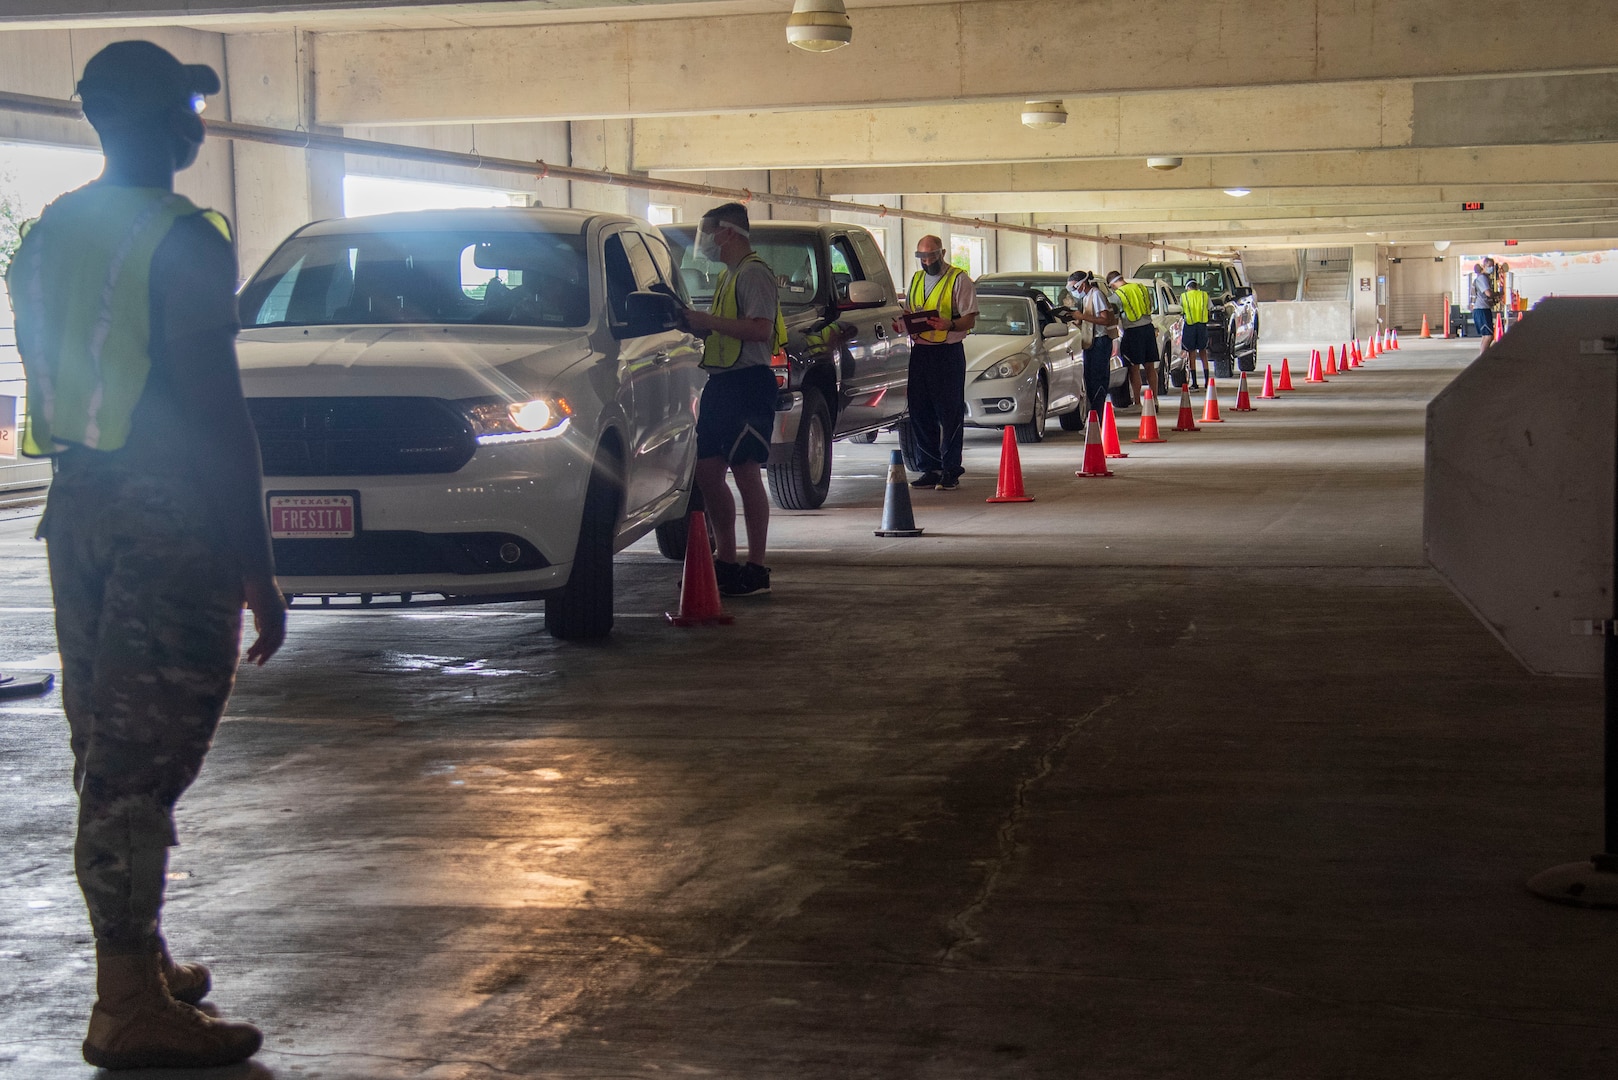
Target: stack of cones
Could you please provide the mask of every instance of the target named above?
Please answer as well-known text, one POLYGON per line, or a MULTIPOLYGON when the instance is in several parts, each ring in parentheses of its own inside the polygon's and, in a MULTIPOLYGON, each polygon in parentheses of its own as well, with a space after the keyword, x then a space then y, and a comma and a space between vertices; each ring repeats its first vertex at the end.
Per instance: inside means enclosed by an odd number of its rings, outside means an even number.
POLYGON ((1105 456, 1110 459, 1125 458, 1129 455, 1122 451, 1117 428, 1115 412, 1113 404, 1109 397, 1105 404, 1103 417, 1102 440, 1105 456))
POLYGON ((1173 430, 1177 432, 1193 432, 1201 430, 1195 424, 1193 408, 1190 396, 1189 386, 1183 384, 1177 423, 1173 430))
POLYGON ((1239 373, 1238 396, 1233 410, 1239 412, 1256 411, 1251 401, 1247 381, 1247 374, 1244 370, 1239 373))
POLYGON ((1202 423, 1219 423, 1224 422, 1221 416, 1217 397, 1216 378, 1210 377, 1207 381, 1204 411, 1201 419, 1202 423))
POLYGON ((1003 428, 1002 450, 996 494, 985 501, 989 503, 1030 502, 1034 499, 1025 493, 1019 454, 1014 429, 1010 424, 1003 428))
POLYGON ((1278 396, 1275 385, 1273 370, 1273 365, 1266 365, 1266 371, 1264 384, 1259 398, 1265 400, 1276 399, 1278 396))
POLYGON ((1080 478, 1090 478, 1111 477, 1115 474, 1107 468, 1105 451, 1101 441, 1100 430, 1100 421, 1096 412, 1092 409, 1088 415, 1086 430, 1086 439, 1081 469, 1075 474, 1080 478))
POLYGON ((1158 443, 1167 442, 1159 435, 1157 401, 1154 393, 1150 387, 1143 389, 1139 436, 1131 441, 1137 443, 1158 443))
MULTIPOLYGON (((1281 392, 1292 391, 1294 388, 1290 374, 1289 363, 1288 358, 1283 358, 1281 373, 1276 389, 1281 392)), ((1318 350, 1314 350, 1314 357, 1318 362, 1318 350)))

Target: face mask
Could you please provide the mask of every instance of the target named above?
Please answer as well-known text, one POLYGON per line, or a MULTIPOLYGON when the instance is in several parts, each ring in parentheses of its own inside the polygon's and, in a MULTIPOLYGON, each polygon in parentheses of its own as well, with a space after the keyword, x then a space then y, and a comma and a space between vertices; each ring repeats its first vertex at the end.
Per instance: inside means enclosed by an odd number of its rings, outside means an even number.
POLYGON ((697 235, 696 248, 698 255, 710 262, 721 262, 722 258, 719 244, 715 235, 704 229, 700 229, 697 235))
POLYGON ((923 272, 929 276, 937 276, 941 270, 943 260, 940 252, 928 258, 922 258, 918 257, 918 261, 923 272))
POLYGON ((1082 300, 1087 290, 1083 285, 1070 283, 1067 287, 1069 294, 1076 300, 1082 300))

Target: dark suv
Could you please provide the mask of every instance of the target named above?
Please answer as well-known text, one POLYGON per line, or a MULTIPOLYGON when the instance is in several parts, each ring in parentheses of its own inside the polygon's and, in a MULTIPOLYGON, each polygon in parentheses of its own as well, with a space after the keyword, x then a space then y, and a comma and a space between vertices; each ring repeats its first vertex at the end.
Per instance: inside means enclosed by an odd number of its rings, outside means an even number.
POLYGON ((1237 366, 1250 373, 1256 369, 1259 337, 1258 301, 1240 262, 1197 261, 1145 263, 1137 268, 1134 277, 1138 279, 1157 278, 1167 282, 1177 298, 1189 280, 1196 278, 1210 295, 1209 356, 1215 366, 1215 375, 1220 378, 1233 377, 1237 366))
MULTIPOLYGON (((889 326, 901 311, 886 262, 870 231, 852 224, 757 220, 750 229, 752 246, 777 276, 779 299, 790 339, 775 369, 779 391, 768 478, 772 499, 782 509, 815 509, 824 503, 831 481, 832 441, 894 427, 906 415, 909 342, 889 326)), ((695 224, 661 226, 693 304, 706 310, 723 266, 699 258, 693 249, 695 224)))

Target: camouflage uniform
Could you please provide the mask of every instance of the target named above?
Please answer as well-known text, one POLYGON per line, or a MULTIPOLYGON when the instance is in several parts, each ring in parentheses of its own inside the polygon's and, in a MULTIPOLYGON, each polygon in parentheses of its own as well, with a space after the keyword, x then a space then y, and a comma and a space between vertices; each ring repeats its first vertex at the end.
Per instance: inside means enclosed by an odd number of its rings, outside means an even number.
POLYGON ((189 477, 138 473, 113 462, 83 460, 80 452, 63 454, 39 531, 48 544, 67 715, 80 805, 74 863, 97 943, 103 955, 147 950, 158 934, 168 847, 177 843, 173 814, 175 802, 197 776, 231 690, 238 658, 243 590, 240 563, 208 538, 217 534, 206 502, 189 477))

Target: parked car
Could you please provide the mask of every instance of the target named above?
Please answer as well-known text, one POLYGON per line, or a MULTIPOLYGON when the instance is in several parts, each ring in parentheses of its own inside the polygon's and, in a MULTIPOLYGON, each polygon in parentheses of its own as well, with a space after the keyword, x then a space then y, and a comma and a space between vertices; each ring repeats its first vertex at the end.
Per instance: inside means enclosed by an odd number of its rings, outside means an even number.
POLYGON ((1209 359, 1214 363, 1216 377, 1232 378, 1236 366, 1247 372, 1256 371, 1259 339, 1259 320, 1256 296, 1239 262, 1219 260, 1146 263, 1138 267, 1134 276, 1138 279, 1155 278, 1168 283, 1177 299, 1189 279, 1196 278, 1210 293, 1209 359))
POLYGON ((662 235, 639 219, 580 211, 511 208, 394 214, 306 225, 285 242, 242 289, 239 351, 243 382, 260 443, 275 556, 282 588, 296 598, 416 601, 426 593, 450 602, 545 598, 547 629, 558 638, 600 638, 613 624, 613 554, 652 531, 681 531, 693 477, 696 409, 703 380, 697 339, 677 326, 684 289, 662 235))
MULTIPOLYGON (((1067 290, 1068 274, 1064 272, 1035 271, 1031 272, 1001 272, 983 275, 975 281, 979 290, 1007 288, 1022 290, 1035 290, 1042 294, 1058 312, 1070 311, 1072 302, 1067 290)), ((1112 357, 1109 379, 1109 394, 1116 408, 1127 408, 1133 403, 1128 382, 1127 368, 1116 354, 1112 357)), ((1072 412, 1059 415, 1058 420, 1064 430, 1083 431, 1087 418, 1087 408, 1079 408, 1072 412)), ((1082 361, 1080 380, 1082 387, 1082 361)))
MULTIPOLYGON (((777 356, 778 403, 767 477, 773 501, 782 509, 813 509, 823 505, 830 487, 833 440, 870 435, 898 424, 906 415, 909 339, 890 330, 901 309, 885 259, 870 231, 853 224, 758 220, 751 227, 752 246, 777 276, 780 302, 789 338, 784 354, 777 356)), ((703 309, 709 305, 723 265, 701 258, 694 249, 695 225, 662 226, 690 301, 703 309)))
POLYGON ((1065 417, 1084 408, 1084 387, 1078 328, 1060 319, 1055 308, 1040 291, 986 283, 978 289, 979 314, 974 330, 965 338, 967 423, 972 426, 997 428, 1013 425, 1020 443, 1036 443, 1044 439, 1046 421, 1051 416, 1065 417))

